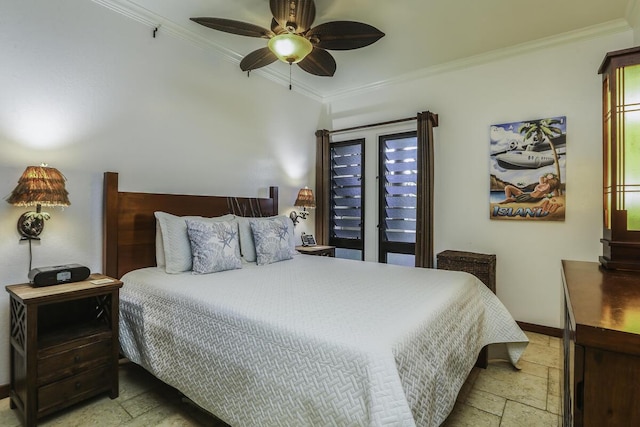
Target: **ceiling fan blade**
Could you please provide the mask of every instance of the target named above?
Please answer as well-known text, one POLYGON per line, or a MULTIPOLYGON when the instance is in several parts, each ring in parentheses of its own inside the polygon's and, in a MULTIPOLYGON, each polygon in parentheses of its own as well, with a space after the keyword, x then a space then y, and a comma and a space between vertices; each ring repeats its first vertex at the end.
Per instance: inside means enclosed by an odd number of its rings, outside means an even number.
POLYGON ((315 19, 316 11, 314 0, 270 0, 270 5, 271 11, 275 19, 281 27, 295 33, 302 33, 309 29, 315 19))
POLYGON ((322 49, 314 47, 311 53, 302 60, 296 64, 305 71, 318 76, 333 76, 336 70, 336 62, 330 53, 322 49))
POLYGON ((280 25, 275 18, 273 18, 271 24, 271 30, 274 34, 278 35, 285 32, 287 31, 282 27, 280 25))
POLYGON ((334 21, 321 24, 309 30, 306 36, 315 46, 325 49, 334 50, 350 50, 364 47, 376 42, 386 34, 374 27, 370 25, 358 22, 350 21, 334 21))
POLYGON ((265 48, 258 49, 250 53, 243 58, 240 64, 240 68, 244 71, 248 71, 263 67, 272 63, 276 61, 277 57, 273 53, 268 47, 263 47, 265 48))
POLYGON ((269 30, 253 24, 228 19, 208 17, 199 17, 197 18, 190 18, 192 21, 212 29, 229 33, 234 34, 252 37, 264 38, 269 39, 275 35, 269 30))

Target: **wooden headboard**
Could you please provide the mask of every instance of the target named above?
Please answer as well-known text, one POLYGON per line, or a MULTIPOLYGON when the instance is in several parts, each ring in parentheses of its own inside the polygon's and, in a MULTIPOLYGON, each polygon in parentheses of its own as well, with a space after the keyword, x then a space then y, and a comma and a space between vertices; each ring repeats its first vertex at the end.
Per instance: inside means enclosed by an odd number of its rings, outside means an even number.
POLYGON ((232 213, 241 216, 269 216, 278 214, 278 187, 269 187, 269 198, 253 198, 226 196, 208 196, 123 192, 118 191, 118 174, 113 172, 104 172, 103 235, 103 262, 104 274, 118 278, 132 270, 156 265, 155 254, 155 244, 156 222, 153 212, 161 211, 181 216, 188 215, 196 215, 211 217, 232 213))

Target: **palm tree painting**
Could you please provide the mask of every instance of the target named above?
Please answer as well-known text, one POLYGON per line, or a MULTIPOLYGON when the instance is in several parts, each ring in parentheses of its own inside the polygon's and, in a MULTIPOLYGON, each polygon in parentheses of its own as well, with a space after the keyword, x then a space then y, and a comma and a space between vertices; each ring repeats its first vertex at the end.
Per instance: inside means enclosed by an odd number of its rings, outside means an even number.
POLYGON ((564 174, 566 159, 566 118, 564 116, 493 125, 490 132, 490 219, 511 220, 560 221, 564 220, 566 208, 564 174))

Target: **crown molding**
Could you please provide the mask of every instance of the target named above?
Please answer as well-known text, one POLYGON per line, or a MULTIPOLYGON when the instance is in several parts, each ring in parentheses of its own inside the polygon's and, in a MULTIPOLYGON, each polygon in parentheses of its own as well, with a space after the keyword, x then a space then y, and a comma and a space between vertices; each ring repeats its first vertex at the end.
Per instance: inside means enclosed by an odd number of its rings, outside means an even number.
POLYGON ((626 19, 619 19, 578 30, 567 32, 562 34, 524 43, 518 45, 481 54, 418 70, 388 79, 349 89, 336 91, 323 97, 323 102, 328 103, 345 98, 359 95, 386 87, 409 82, 448 72, 454 71, 479 65, 514 56, 541 50, 552 47, 603 36, 615 34, 632 29, 626 19))
MULTIPOLYGON (((627 19, 618 19, 601 24, 505 48, 418 70, 391 78, 348 89, 339 89, 329 93, 322 94, 310 86, 294 80, 292 90, 311 99, 325 104, 341 99, 359 95, 386 87, 405 83, 452 71, 475 66, 502 59, 564 44, 618 33, 632 29, 628 21, 638 14, 637 0, 630 0, 626 13, 627 19)), ((239 64, 242 58, 239 54, 179 24, 135 4, 128 0, 92 0, 93 2, 112 10, 153 29, 157 28, 161 31, 192 43, 204 49, 213 51, 232 63, 239 64)), ((265 67, 251 72, 286 88, 289 83, 289 75, 277 71, 272 67, 265 67)))
MULTIPOLYGON (((187 28, 149 10, 139 6, 127 0, 91 0, 95 3, 105 7, 153 29, 158 29, 161 33, 165 33, 194 44, 205 50, 212 50, 221 56, 226 60, 238 65, 242 59, 241 55, 187 28)), ((252 71, 251 74, 256 74, 261 76, 282 86, 289 86, 289 75, 275 71, 273 68, 260 68, 262 69, 252 71)), ((292 90, 301 94, 318 102, 322 102, 323 96, 309 86, 294 80, 292 86, 292 90)))
POLYGON ((631 27, 635 29, 640 29, 640 11, 638 7, 638 3, 637 0, 629 0, 626 11, 625 15, 626 19, 631 27))

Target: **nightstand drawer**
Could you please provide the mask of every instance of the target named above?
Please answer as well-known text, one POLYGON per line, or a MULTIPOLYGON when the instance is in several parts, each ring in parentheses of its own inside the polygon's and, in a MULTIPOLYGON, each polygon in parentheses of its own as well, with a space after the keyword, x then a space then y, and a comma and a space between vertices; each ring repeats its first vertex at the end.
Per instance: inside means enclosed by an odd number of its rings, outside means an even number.
POLYGON ((99 368, 90 370, 63 380, 58 381, 38 388, 38 412, 39 416, 77 402, 107 389, 111 386, 111 376, 113 372, 113 366, 110 364, 99 368))
POLYGON ((78 373, 110 362, 113 357, 112 352, 112 340, 108 339, 88 344, 42 358, 38 360, 38 385, 43 385, 78 373))

